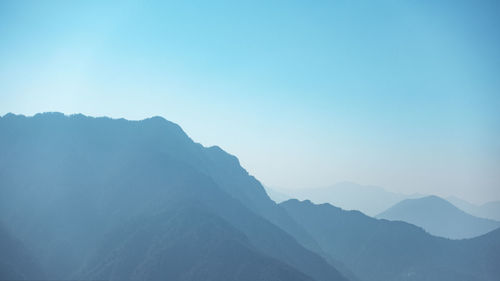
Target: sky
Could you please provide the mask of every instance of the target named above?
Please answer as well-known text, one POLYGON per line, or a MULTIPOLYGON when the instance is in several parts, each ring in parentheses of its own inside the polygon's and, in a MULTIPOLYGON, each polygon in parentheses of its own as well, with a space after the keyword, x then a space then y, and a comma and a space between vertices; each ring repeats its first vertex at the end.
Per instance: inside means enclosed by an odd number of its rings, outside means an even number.
POLYGON ((500 1, 427 0, 247 1, 2 1, 0 5, 0 116, 10 112, 28 115, 49 111, 132 119, 136 120, 158 115, 177 123, 196 141, 206 146, 217 145, 238 157, 242 165, 266 186, 284 188, 325 187, 341 181, 378 185, 395 192, 452 195, 477 203, 500 199, 500 1))

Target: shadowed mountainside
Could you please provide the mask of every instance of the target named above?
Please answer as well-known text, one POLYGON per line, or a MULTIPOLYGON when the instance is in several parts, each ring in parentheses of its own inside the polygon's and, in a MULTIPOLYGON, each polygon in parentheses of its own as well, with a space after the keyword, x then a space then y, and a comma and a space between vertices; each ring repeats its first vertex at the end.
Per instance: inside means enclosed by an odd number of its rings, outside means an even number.
POLYGON ((48 113, 27 117, 8 114, 0 119, 0 219, 11 233, 33 249, 34 256, 48 279, 160 280, 166 276, 178 280, 345 280, 338 272, 320 256, 300 245, 295 238, 311 248, 317 247, 314 240, 280 207, 270 200, 259 182, 243 169, 236 158, 217 147, 206 148, 192 141, 179 126, 159 117, 139 121, 117 120, 106 118, 92 118, 81 115, 65 116, 59 113, 48 113))
POLYGON ((40 267, 35 260, 32 253, 26 249, 24 245, 9 233, 1 223, 0 225, 0 273, 1 280, 8 280, 38 279, 43 278, 44 275, 40 267))
POLYGON ((306 228, 317 241, 325 252, 332 257, 341 261, 363 281, 410 280, 445 281, 496 281, 500 275, 500 228, 482 236, 471 239, 461 240, 451 240, 430 235, 420 228, 404 222, 396 222, 371 218, 358 211, 346 211, 328 204, 315 205, 309 201, 289 200, 280 204, 286 209, 288 213, 306 228))

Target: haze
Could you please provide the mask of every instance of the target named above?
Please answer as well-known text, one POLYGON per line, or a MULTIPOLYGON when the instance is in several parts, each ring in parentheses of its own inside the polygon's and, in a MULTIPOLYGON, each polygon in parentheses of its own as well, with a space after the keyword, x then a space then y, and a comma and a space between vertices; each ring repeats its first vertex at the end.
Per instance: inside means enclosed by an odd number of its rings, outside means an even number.
POLYGON ((252 1, 235 3, 220 1, 164 3, 160 1, 117 1, 104 4, 99 1, 1 1, 0 9, 0 115, 11 112, 29 115, 47 111, 140 119, 160 115, 179 124, 194 139, 207 146, 216 144, 238 157, 245 168, 265 185, 287 188, 327 186, 342 180, 381 186, 395 192, 456 196, 477 203, 500 199, 500 53, 498 1, 441 1, 320 1, 313 3, 289 1, 252 1))

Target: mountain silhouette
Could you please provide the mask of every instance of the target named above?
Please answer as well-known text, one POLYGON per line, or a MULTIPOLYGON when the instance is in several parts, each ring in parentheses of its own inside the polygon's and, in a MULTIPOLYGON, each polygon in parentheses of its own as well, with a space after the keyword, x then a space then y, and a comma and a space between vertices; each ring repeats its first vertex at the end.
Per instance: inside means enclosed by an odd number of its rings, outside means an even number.
POLYGON ((409 198, 417 198, 422 196, 418 194, 408 195, 391 192, 386 190, 381 187, 368 185, 363 185, 351 182, 341 182, 329 187, 279 190, 281 192, 289 195, 289 198, 294 198, 302 200, 310 200, 315 203, 329 203, 347 210, 358 210, 370 216, 375 216, 400 201, 409 198))
POLYGON ((317 241, 327 255, 342 262, 363 281, 405 280, 449 281, 490 281, 497 280, 500 275, 500 228, 474 239, 453 240, 432 236, 419 227, 403 222, 391 221, 369 217, 358 211, 346 211, 328 204, 317 205, 309 201, 300 201, 293 199, 280 204, 298 222, 304 226, 317 241))
POLYGON ((284 193, 276 189, 272 188, 266 186, 265 188, 266 192, 271 199, 277 203, 280 203, 287 200, 292 199, 291 197, 284 193))
POLYGON ((454 239, 472 238, 486 233, 500 227, 500 222, 476 217, 464 212, 442 198, 435 196, 428 196, 423 198, 413 199, 407 199, 400 202, 378 215, 377 218, 383 218, 383 219, 404 221, 421 227, 431 234, 447 238, 454 239))
POLYGON ((485 218, 493 220, 500 221, 500 201, 493 201, 489 202, 479 205, 474 204, 453 196, 452 196, 445 199, 460 209, 470 214, 478 217, 485 218))
POLYGON ((160 117, 156 117, 140 121, 129 121, 124 119, 96 118, 79 115, 66 116, 60 113, 45 113, 30 117, 8 114, 0 118, 0 218, 8 231, 33 251, 33 257, 44 273, 44 279, 170 280, 346 280, 326 259, 311 250, 319 248, 315 240, 279 206, 269 199, 261 184, 241 167, 237 158, 216 147, 207 148, 192 141, 179 126, 160 117))

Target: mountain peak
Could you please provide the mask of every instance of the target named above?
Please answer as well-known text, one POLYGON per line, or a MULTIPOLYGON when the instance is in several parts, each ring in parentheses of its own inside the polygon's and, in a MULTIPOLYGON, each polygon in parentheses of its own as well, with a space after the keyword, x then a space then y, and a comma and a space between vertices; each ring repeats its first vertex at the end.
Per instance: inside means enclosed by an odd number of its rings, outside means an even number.
POLYGON ((411 198, 403 200, 401 203, 422 204, 426 204, 428 207, 435 206, 442 208, 444 207, 454 209, 461 211, 460 209, 459 209, 448 201, 438 196, 434 195, 429 195, 419 198, 411 198))
MULTIPOLYGON (((0 120, 0 174, 8 176, 0 176, 0 220, 16 237, 37 249, 35 256, 43 259, 49 279, 63 279, 77 275, 75 279, 148 280, 344 280, 340 273, 322 257, 310 250, 314 241, 284 210, 269 199, 260 183, 240 166, 237 158, 218 147, 206 148, 190 139, 177 124, 157 116, 138 121, 86 116, 82 114, 68 115, 57 113, 40 113, 30 117, 8 115, 0 120), (26 228, 20 227, 18 221, 22 221, 26 228), (154 273, 145 277, 143 272, 154 273), (34 228, 42 230, 34 234, 34 228)), ((2 272, 2 259, 0 259, 0 276, 2 272)))
POLYGON ((454 239, 471 238, 488 232, 500 226, 500 222, 476 217, 464 212, 446 200, 440 197, 433 195, 415 199, 406 199, 396 204, 375 217, 391 220, 395 220, 404 221, 421 227, 433 235, 454 239))

